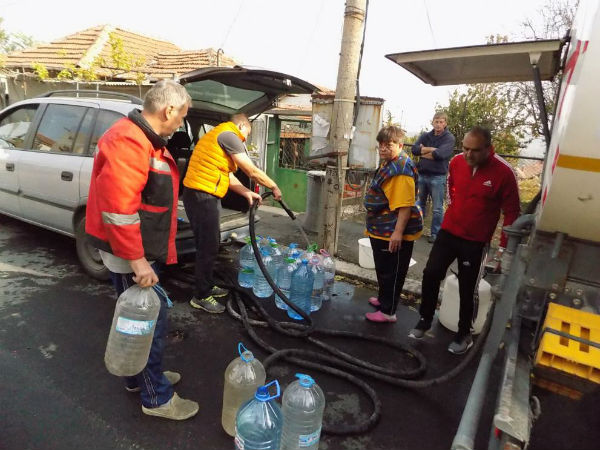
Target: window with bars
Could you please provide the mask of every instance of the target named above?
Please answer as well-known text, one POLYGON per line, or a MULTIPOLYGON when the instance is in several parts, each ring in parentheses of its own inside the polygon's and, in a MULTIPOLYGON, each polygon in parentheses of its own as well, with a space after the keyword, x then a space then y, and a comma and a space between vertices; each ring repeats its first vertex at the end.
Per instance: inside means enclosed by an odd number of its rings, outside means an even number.
POLYGON ((311 122, 296 120, 281 120, 279 160, 279 167, 292 169, 307 170, 311 168, 307 159, 310 149, 310 139, 312 131, 311 126, 311 122))

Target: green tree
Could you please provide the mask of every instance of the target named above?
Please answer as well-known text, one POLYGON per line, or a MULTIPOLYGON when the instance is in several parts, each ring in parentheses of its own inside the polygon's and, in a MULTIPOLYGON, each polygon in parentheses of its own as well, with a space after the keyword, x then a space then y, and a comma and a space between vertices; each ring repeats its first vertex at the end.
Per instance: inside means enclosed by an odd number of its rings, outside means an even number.
POLYGON ((0 18, 0 53, 9 53, 15 51, 22 50, 29 47, 33 46, 35 43, 34 39, 30 36, 23 33, 10 33, 3 29, 2 24, 4 20, 1 16, 0 18))
MULTIPOLYGON (((580 0, 548 0, 536 13, 536 19, 529 17, 522 22, 522 31, 519 40, 526 39, 556 39, 563 38, 571 26, 580 0)), ((510 100, 516 109, 520 110, 527 119, 527 132, 535 137, 543 135, 543 129, 540 117, 537 95, 533 82, 515 82, 505 86, 505 94, 510 100)), ((552 81, 542 81, 543 94, 549 122, 551 122, 554 115, 556 96, 559 89, 562 73, 558 73, 552 81)))
POLYGON ((494 145, 499 153, 516 154, 525 143, 524 122, 518 111, 514 111, 510 104, 505 97, 501 86, 496 84, 476 84, 467 86, 466 90, 456 89, 450 95, 448 104, 444 106, 438 105, 435 112, 445 112, 448 117, 448 127, 457 140, 457 147, 469 129, 476 125, 483 125, 492 131, 494 145))

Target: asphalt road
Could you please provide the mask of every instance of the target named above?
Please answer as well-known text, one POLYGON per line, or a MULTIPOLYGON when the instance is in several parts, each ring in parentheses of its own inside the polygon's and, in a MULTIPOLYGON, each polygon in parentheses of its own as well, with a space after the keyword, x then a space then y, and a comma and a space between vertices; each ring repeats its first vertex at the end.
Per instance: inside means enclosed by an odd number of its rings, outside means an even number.
MULTIPOLYGON (((265 356, 250 339, 240 324, 227 315, 210 315, 193 310, 187 303, 190 291, 184 286, 168 282, 166 286, 175 305, 170 311, 171 333, 164 360, 166 369, 179 371, 183 378, 176 390, 183 397, 200 401, 200 412, 194 419, 177 423, 142 415, 137 395, 126 392, 121 380, 109 374, 104 367, 103 356, 114 307, 114 294, 110 285, 97 282, 86 276, 77 265, 73 240, 0 215, 0 450, 135 449, 139 450, 186 449, 217 450, 233 448, 233 441, 220 428, 220 412, 224 369, 236 353, 237 342, 242 341, 262 360, 265 356)), ((424 391, 405 390, 378 382, 371 382, 382 400, 382 417, 378 425, 366 435, 345 437, 323 436, 321 450, 449 449, 477 365, 473 363, 458 378, 444 385, 424 391)), ((535 450, 597 449, 600 438, 600 417, 597 413, 598 394, 576 402, 539 391, 543 413, 534 430, 531 448, 535 450)), ((335 298, 313 317, 319 326, 383 335, 406 342, 406 331, 416 322, 417 312, 403 307, 398 311, 399 321, 394 325, 376 325, 365 322, 362 315, 370 309, 365 300, 373 293, 360 287, 338 282, 335 298)), ((322 374, 310 372, 327 394, 325 418, 329 423, 343 423, 366 417, 371 411, 365 396, 346 383, 322 374)), ((428 338, 417 344, 429 361, 426 377, 439 375, 455 365, 459 359, 444 350, 452 335, 437 326, 428 338)), ((396 366, 408 363, 406 356, 381 347, 346 340, 338 342, 341 348, 377 363, 396 366)), ((495 399, 494 390, 499 378, 500 364, 496 362, 489 395, 485 402, 476 448, 486 448, 495 399)), ((268 379, 278 378, 283 387, 292 380, 297 368, 278 364, 268 373, 268 379)), ((260 335, 277 347, 307 345, 281 338, 269 330, 261 330, 260 335)), ((229 270, 233 264, 223 264, 218 270, 229 270)))

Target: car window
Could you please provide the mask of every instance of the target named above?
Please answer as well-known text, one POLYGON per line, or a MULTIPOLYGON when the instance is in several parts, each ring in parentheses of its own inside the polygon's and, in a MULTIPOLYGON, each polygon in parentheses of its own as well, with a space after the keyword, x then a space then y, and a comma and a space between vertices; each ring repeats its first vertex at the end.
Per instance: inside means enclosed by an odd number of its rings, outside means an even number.
POLYGON ((11 112, 0 120, 0 145, 4 148, 24 148, 24 142, 31 125, 38 106, 37 104, 31 104, 29 105, 25 105, 11 112))
POLYGON ((46 109, 43 116, 35 136, 32 148, 35 150, 52 152, 71 153, 73 149, 73 144, 79 127, 87 108, 79 106, 67 105, 49 104, 46 109))
POLYGON ((109 128, 118 120, 124 117, 123 114, 112 111, 104 110, 100 110, 98 116, 89 148, 90 153, 95 152, 97 145, 98 141, 106 131, 109 128))
POLYGON ((84 118, 80 126, 73 148, 73 153, 81 155, 88 154, 88 144, 92 130, 93 125, 95 116, 95 110, 88 108, 84 118))
POLYGON ((247 105, 266 95, 265 92, 254 89, 245 89, 228 85, 212 80, 202 80, 185 85, 192 98, 194 108, 230 114, 237 112, 247 105))

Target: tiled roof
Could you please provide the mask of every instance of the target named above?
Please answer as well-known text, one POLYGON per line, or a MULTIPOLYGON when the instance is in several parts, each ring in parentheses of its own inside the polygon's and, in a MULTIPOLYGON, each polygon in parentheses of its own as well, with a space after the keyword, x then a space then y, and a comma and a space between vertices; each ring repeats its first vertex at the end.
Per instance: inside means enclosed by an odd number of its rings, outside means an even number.
MULTIPOLYGON (((184 51, 170 42, 159 40, 108 25, 103 25, 90 28, 52 42, 28 49, 11 53, 5 56, 5 67, 9 69, 22 69, 31 70, 31 65, 35 62, 44 64, 49 70, 61 70, 70 64, 86 69, 99 56, 104 62, 98 72, 99 76, 121 79, 132 79, 136 77, 134 73, 114 75, 110 69, 115 66, 111 56, 110 36, 113 34, 120 38, 125 52, 134 56, 141 64, 138 70, 153 78, 169 78, 203 67, 217 65, 217 51, 211 48, 200 50, 184 51)), ((236 63, 230 56, 219 54, 219 66, 232 66, 236 63)))

